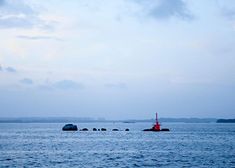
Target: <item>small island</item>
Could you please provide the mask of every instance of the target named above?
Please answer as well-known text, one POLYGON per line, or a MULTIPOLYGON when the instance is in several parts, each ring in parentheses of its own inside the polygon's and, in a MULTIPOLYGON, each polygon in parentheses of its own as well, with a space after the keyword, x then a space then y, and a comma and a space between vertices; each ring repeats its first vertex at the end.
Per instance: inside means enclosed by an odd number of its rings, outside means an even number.
POLYGON ((235 123, 235 119, 219 119, 215 122, 220 123, 235 123))

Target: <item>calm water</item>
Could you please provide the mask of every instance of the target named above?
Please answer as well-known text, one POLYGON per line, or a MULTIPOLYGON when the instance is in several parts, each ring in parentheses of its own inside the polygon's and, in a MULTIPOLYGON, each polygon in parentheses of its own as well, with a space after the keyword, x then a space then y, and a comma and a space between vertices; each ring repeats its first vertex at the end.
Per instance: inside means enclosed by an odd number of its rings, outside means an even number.
POLYGON ((227 167, 235 167, 235 124, 193 124, 171 123, 165 123, 164 126, 170 128, 172 132, 143 132, 140 130, 151 127, 151 123, 81 123, 77 126, 80 128, 86 127, 90 129, 94 127, 99 128, 103 127, 109 130, 105 132, 95 132, 91 131, 85 132, 62 132, 61 129, 64 124, 0 124, 0 166, 3 167, 98 167, 102 168, 117 167, 227 167), (114 128, 122 129, 129 128, 129 132, 122 131, 114 132, 110 130, 114 128))

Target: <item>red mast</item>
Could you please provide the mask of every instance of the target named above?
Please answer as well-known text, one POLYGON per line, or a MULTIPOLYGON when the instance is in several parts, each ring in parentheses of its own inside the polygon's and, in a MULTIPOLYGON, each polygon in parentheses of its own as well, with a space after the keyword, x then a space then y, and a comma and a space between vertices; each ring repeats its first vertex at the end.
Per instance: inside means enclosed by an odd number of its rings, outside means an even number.
POLYGON ((154 128, 156 131, 160 131, 160 125, 158 121, 158 115, 156 111, 156 125, 155 123, 154 128))

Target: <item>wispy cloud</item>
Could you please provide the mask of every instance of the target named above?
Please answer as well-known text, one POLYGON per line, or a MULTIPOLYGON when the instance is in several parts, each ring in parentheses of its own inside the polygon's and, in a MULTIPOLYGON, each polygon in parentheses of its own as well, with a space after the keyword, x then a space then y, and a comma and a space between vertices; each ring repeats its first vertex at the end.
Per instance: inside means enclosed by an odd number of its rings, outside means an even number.
POLYGON ((0 0, 0 6, 4 4, 5 2, 5 0, 0 0))
POLYGON ((32 85, 33 84, 33 80, 29 78, 25 78, 19 81, 23 84, 32 85))
POLYGON ((140 1, 138 0, 134 2, 136 2, 144 6, 145 6, 146 13, 150 16, 156 19, 168 19, 172 17, 177 17, 185 20, 189 20, 193 19, 193 16, 188 9, 187 6, 184 1, 180 0, 160 0, 152 1, 153 0, 140 1))
POLYGON ((17 38, 29 40, 50 40, 63 41, 62 39, 56 37, 50 36, 30 36, 21 35, 17 36, 17 38))
POLYGON ((55 88, 64 90, 73 89, 82 89, 83 87, 83 85, 72 80, 60 80, 62 81, 55 82, 52 86, 55 88))
POLYGON ((217 0, 216 2, 218 6, 219 7, 221 12, 224 17, 230 20, 234 20, 235 18, 235 4, 233 0, 233 2, 230 0, 217 0))
POLYGON ((41 90, 46 91, 52 91, 53 89, 53 87, 52 86, 47 84, 42 84, 44 85, 40 85, 37 87, 41 90))
POLYGON ((105 84, 105 87, 110 88, 115 88, 122 89, 126 89, 127 87, 128 86, 124 83, 109 83, 105 84))
POLYGON ((7 70, 5 71, 12 73, 14 73, 18 71, 14 68, 12 67, 8 67, 4 69, 7 70))
POLYGON ((231 20, 234 20, 235 18, 235 8, 233 9, 224 9, 222 10, 222 14, 227 18, 231 20))
POLYGON ((50 27, 49 24, 41 19, 40 20, 39 14, 38 12, 34 10, 34 8, 24 2, 25 1, 12 0, 6 1, 8 0, 1 0, 0 3, 0 28, 27 28, 38 27, 43 29, 47 29, 50 27))

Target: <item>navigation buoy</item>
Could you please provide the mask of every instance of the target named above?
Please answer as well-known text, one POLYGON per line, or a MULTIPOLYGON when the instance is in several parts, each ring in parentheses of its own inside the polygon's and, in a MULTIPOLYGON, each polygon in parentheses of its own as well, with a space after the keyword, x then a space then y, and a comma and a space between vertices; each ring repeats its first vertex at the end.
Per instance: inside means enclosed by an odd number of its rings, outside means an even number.
POLYGON ((153 126, 153 127, 149 129, 145 129, 142 131, 152 131, 156 132, 161 131, 169 131, 169 129, 167 128, 163 128, 162 130, 158 120, 158 114, 156 111, 156 122, 153 126))
POLYGON ((160 125, 158 121, 158 115, 156 111, 156 124, 154 126, 154 130, 158 131, 162 130, 160 128, 160 125))

